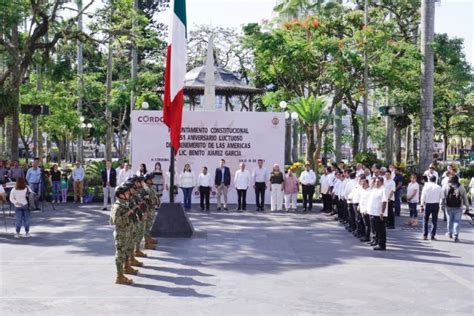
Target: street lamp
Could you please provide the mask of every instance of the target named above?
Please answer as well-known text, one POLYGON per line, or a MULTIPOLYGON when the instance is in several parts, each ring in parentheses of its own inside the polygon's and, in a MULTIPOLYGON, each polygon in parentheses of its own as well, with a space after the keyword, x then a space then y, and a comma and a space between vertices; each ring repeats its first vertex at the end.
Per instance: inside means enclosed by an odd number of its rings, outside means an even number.
POLYGON ((280 107, 283 111, 286 110, 287 106, 287 102, 285 101, 281 101, 279 104, 280 107))
POLYGON ((294 122, 295 121, 299 118, 299 116, 297 112, 292 112, 291 114, 291 118, 294 122))
POLYGON ((143 102, 142 103, 142 109, 146 110, 149 109, 149 103, 145 101, 143 102))

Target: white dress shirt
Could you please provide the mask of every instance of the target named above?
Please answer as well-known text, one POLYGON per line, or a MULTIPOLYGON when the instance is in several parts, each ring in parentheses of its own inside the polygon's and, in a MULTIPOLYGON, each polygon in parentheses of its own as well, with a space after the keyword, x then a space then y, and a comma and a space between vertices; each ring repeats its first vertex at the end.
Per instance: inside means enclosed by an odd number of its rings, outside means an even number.
POLYGON ((327 194, 329 191, 330 184, 329 183, 329 176, 324 174, 323 174, 320 179, 320 186, 321 194, 327 194))
POLYGON ((367 214, 368 210, 369 202, 369 198, 371 193, 371 189, 369 187, 366 189, 365 189, 361 187, 359 195, 360 196, 359 205, 359 206, 361 213, 366 214, 367 214))
POLYGON ((429 182, 429 178, 434 175, 436 178, 436 183, 438 183, 439 177, 439 176, 438 172, 434 170, 432 172, 431 169, 429 169, 424 172, 423 176, 426 176, 429 182))
POLYGON ((266 183, 269 179, 268 172, 265 168, 261 167, 263 168, 258 168, 254 169, 252 174, 253 182, 256 183, 266 183))
POLYGON ((251 176, 248 170, 241 171, 240 169, 235 172, 234 183, 236 188, 240 190, 245 190, 250 186, 251 182, 251 176))
POLYGON ((333 187, 335 183, 336 178, 335 176, 335 172, 330 172, 332 173, 328 174, 328 182, 330 187, 333 187))
POLYGON ((349 196, 349 197, 353 204, 358 204, 360 203, 360 199, 361 195, 363 189, 362 188, 358 183, 355 188, 354 188, 349 196))
POLYGON ((133 172, 131 169, 125 170, 126 169, 121 169, 119 173, 117 181, 119 185, 123 184, 124 183, 131 177, 135 174, 133 172))
POLYGON ((416 182, 410 182, 407 187, 407 198, 407 202, 412 203, 418 203, 419 201, 420 192, 419 191, 419 184, 416 182), (415 191, 417 191, 413 198, 409 200, 408 199, 415 191))
POLYGON ((391 201, 395 201, 395 197, 396 185, 394 180, 393 179, 387 180, 385 177, 384 182, 384 186, 386 194, 387 199, 388 199, 391 201))
POLYGON ((340 188, 342 184, 342 181, 340 179, 336 178, 335 179, 333 183, 333 192, 335 196, 339 197, 340 195, 340 188))
POLYGON ((358 184, 358 183, 357 179, 348 179, 345 186, 344 192, 344 196, 346 200, 350 203, 353 203, 352 198, 353 192, 358 184))
POLYGON ((200 173, 197 180, 197 186, 207 187, 211 187, 211 178, 212 178, 209 172, 205 174, 204 173, 200 173))
MULTIPOLYGON (((368 202, 367 213, 370 215, 375 216, 379 216, 381 215, 382 207, 383 202, 387 202, 387 198, 386 196, 385 189, 383 186, 379 188, 373 188, 369 196, 368 202)), ((383 215, 386 216, 388 215, 387 207, 385 207, 383 211, 383 215)))
POLYGON ((427 204, 431 204, 440 203, 442 196, 442 190, 441 186, 437 185, 436 183, 430 182, 426 182, 424 186, 422 191, 421 198, 421 205, 427 204))
POLYGON ((316 181, 316 176, 313 170, 306 171, 306 170, 302 172, 299 179, 300 183, 304 185, 314 185, 316 181))

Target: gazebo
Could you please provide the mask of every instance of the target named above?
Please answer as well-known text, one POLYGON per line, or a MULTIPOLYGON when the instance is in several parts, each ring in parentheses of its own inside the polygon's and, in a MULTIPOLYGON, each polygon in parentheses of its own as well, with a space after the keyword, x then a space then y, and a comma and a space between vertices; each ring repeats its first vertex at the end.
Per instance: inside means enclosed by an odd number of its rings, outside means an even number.
MULTIPOLYGON (((239 96, 243 97, 241 110, 245 109, 249 111, 253 111, 253 96, 263 93, 263 89, 252 87, 241 82, 234 73, 230 72, 219 66, 214 66, 215 90, 215 96, 225 96, 225 111, 233 111, 234 106, 231 102, 231 97, 235 96, 239 96)), ((188 97, 190 105, 190 110, 194 110, 197 102, 197 96, 204 95, 205 89, 206 66, 202 65, 191 70, 185 75, 185 81, 184 94, 188 97)), ((162 94, 164 93, 164 87, 157 87, 157 93, 162 94)))

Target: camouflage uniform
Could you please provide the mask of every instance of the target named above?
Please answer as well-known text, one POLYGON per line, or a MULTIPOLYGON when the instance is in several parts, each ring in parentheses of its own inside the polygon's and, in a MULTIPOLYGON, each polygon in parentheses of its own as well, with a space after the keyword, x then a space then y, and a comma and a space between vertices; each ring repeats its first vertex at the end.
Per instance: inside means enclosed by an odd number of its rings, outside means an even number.
POLYGON ((145 234, 145 224, 146 220, 149 215, 149 211, 148 206, 150 197, 147 191, 143 188, 138 188, 140 189, 137 189, 136 193, 139 203, 141 202, 140 210, 142 211, 142 215, 140 219, 139 220, 139 224, 137 228, 137 232, 135 242, 136 243, 138 247, 145 234))
POLYGON ((135 219, 133 224, 132 227, 132 231, 129 246, 129 250, 131 254, 133 253, 135 246, 137 242, 140 242, 141 238, 143 224, 137 213, 137 208, 139 204, 140 200, 140 198, 137 190, 135 190, 135 192, 131 196, 129 201, 130 207, 131 209, 135 210, 135 211, 133 215, 135 219))
POLYGON ((117 200, 113 206, 111 210, 110 217, 110 223, 115 226, 114 236, 116 252, 115 255, 115 260, 117 272, 123 274, 123 266, 127 261, 129 257, 129 250, 128 250, 131 238, 132 224, 128 213, 129 211, 128 202, 123 200, 117 200))
POLYGON ((148 205, 148 216, 146 216, 145 221, 145 240, 151 238, 151 230, 156 213, 156 207, 160 204, 160 200, 158 195, 151 186, 145 185, 144 188, 146 191, 149 197, 148 201, 147 199, 148 205))

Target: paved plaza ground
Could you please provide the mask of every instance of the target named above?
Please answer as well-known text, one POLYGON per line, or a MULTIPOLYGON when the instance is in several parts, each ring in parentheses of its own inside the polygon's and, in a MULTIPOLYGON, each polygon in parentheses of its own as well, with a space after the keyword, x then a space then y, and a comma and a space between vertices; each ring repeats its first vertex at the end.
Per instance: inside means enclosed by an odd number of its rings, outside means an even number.
POLYGON ((115 285, 114 251, 111 227, 108 223, 108 212, 100 210, 100 205, 56 205, 55 211, 46 203, 42 212, 32 212, 32 238, 13 239, 13 218, 7 217, 8 233, 2 226, 0 234, 0 315, 278 315, 474 315, 474 229, 463 219, 460 243, 455 244, 444 236, 446 222, 440 221, 438 241, 421 241, 421 228, 409 228, 402 224, 407 218, 397 218, 400 224, 396 229, 388 231, 388 251, 376 252, 347 233, 341 225, 317 211, 312 213, 202 213, 192 210, 190 217, 196 229, 195 237, 188 239, 159 239, 159 248, 155 251, 149 251, 138 276, 133 276, 134 286, 115 285))

